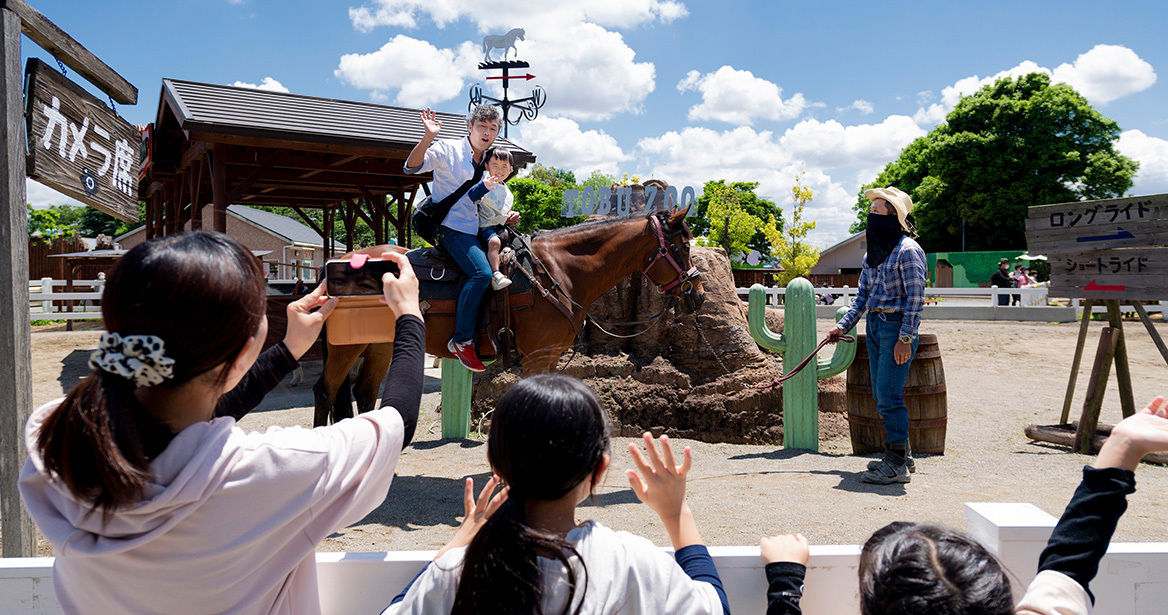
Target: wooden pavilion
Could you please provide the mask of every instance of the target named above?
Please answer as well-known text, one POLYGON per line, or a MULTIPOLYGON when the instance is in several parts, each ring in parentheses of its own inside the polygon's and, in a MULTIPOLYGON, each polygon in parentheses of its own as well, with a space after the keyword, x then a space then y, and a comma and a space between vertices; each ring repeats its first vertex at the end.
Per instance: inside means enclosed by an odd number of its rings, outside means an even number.
MULTIPOLYGON (((431 174, 407 175, 402 171, 405 159, 424 133, 419 117, 420 110, 164 78, 156 120, 146 131, 138 197, 146 203, 145 220, 147 239, 202 227, 202 210, 210 204, 214 230, 225 231, 228 205, 288 206, 322 237, 330 255, 338 248, 330 230, 339 219, 347 229, 345 250, 353 250, 353 233, 358 217, 373 229, 377 243, 384 243, 391 225, 406 246, 410 246, 409 217, 419 189, 428 193, 431 174), (323 209, 323 227, 307 215, 312 208, 323 209)), ((442 129, 438 138, 457 138, 467 136, 465 116, 439 113, 442 129)), ((495 143, 512 151, 519 169, 535 161, 535 155, 500 137, 495 143)))

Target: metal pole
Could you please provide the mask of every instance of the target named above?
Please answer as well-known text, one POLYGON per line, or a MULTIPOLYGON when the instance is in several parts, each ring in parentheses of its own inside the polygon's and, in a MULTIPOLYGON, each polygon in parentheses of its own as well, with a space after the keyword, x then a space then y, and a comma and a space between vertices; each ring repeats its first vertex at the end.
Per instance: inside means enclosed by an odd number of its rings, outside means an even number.
POLYGON ((12 10, 2 9, 0 13, 3 41, 0 57, 4 75, 3 95, 0 99, 0 141, 3 145, 5 162, 0 164, 0 241, 3 246, 0 269, 0 365, 0 399, 4 399, 4 408, 0 410, 0 531, 2 535, 2 556, 7 557, 26 557, 36 555, 36 530, 20 499, 17 486, 21 469, 25 460, 24 427, 32 408, 30 331, 28 288, 28 250, 24 121, 21 57, 21 19, 12 10))

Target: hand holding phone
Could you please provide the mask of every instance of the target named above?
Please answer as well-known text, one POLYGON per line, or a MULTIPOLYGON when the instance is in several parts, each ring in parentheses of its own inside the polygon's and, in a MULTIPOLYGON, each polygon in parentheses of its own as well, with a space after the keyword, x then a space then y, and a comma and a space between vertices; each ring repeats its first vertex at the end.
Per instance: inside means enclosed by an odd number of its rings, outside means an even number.
POLYGON ((383 288, 382 277, 384 273, 391 273, 398 277, 400 272, 399 267, 393 260, 377 259, 366 259, 358 268, 353 265, 361 261, 338 260, 328 261, 326 265, 327 291, 330 297, 373 296, 379 296, 383 294, 383 288))

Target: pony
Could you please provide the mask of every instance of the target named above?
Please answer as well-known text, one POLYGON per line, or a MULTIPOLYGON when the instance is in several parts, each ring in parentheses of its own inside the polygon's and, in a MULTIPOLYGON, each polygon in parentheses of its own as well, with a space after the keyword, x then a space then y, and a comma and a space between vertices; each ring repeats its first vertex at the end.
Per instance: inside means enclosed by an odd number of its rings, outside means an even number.
MULTIPOLYGON (((685 221, 686 210, 640 214, 590 222, 534 235, 530 241, 535 271, 525 274, 517 270, 511 274, 532 276, 534 303, 529 307, 511 312, 511 328, 523 375, 554 371, 563 352, 572 345, 588 317, 587 307, 630 275, 640 270, 662 293, 670 295, 670 306, 679 303, 686 313, 696 312, 705 300, 699 274, 690 257, 691 232, 685 221)), ((335 421, 352 415, 348 391, 338 394, 357 358, 365 358, 352 390, 360 413, 373 408, 392 355, 392 343, 334 346, 326 341, 326 358, 320 379, 314 386, 315 408, 314 425, 326 425, 331 414, 335 421)), ((454 316, 425 315, 427 352, 438 357, 453 358, 445 346, 455 328, 454 316)), ((401 248, 395 246, 374 246, 357 252, 376 255, 401 248)))
POLYGON ((484 62, 492 62, 491 53, 491 49, 500 49, 504 50, 504 62, 511 51, 517 52, 515 45, 516 40, 525 40, 525 30, 521 28, 514 28, 504 35, 489 35, 484 37, 483 42, 484 62))

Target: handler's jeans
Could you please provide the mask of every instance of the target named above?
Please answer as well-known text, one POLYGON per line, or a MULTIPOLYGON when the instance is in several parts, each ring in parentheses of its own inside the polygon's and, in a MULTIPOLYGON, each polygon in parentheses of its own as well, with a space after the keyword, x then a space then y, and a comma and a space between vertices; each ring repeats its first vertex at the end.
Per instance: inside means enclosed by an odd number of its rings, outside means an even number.
POLYGON ((866 324, 866 339, 873 395, 878 409, 883 418, 887 444, 900 444, 908 441, 908 418, 903 396, 903 389, 907 379, 912 359, 915 355, 919 340, 915 338, 911 345, 910 361, 897 366, 894 356, 894 348, 897 343, 903 317, 903 313, 882 313, 868 312, 866 324))
POLYGON ((477 316, 482 299, 490 283, 492 271, 482 245, 477 236, 459 232, 442 225, 441 230, 442 236, 438 244, 449 253, 468 278, 460 293, 456 306, 456 325, 453 340, 460 343, 473 339, 477 316))

